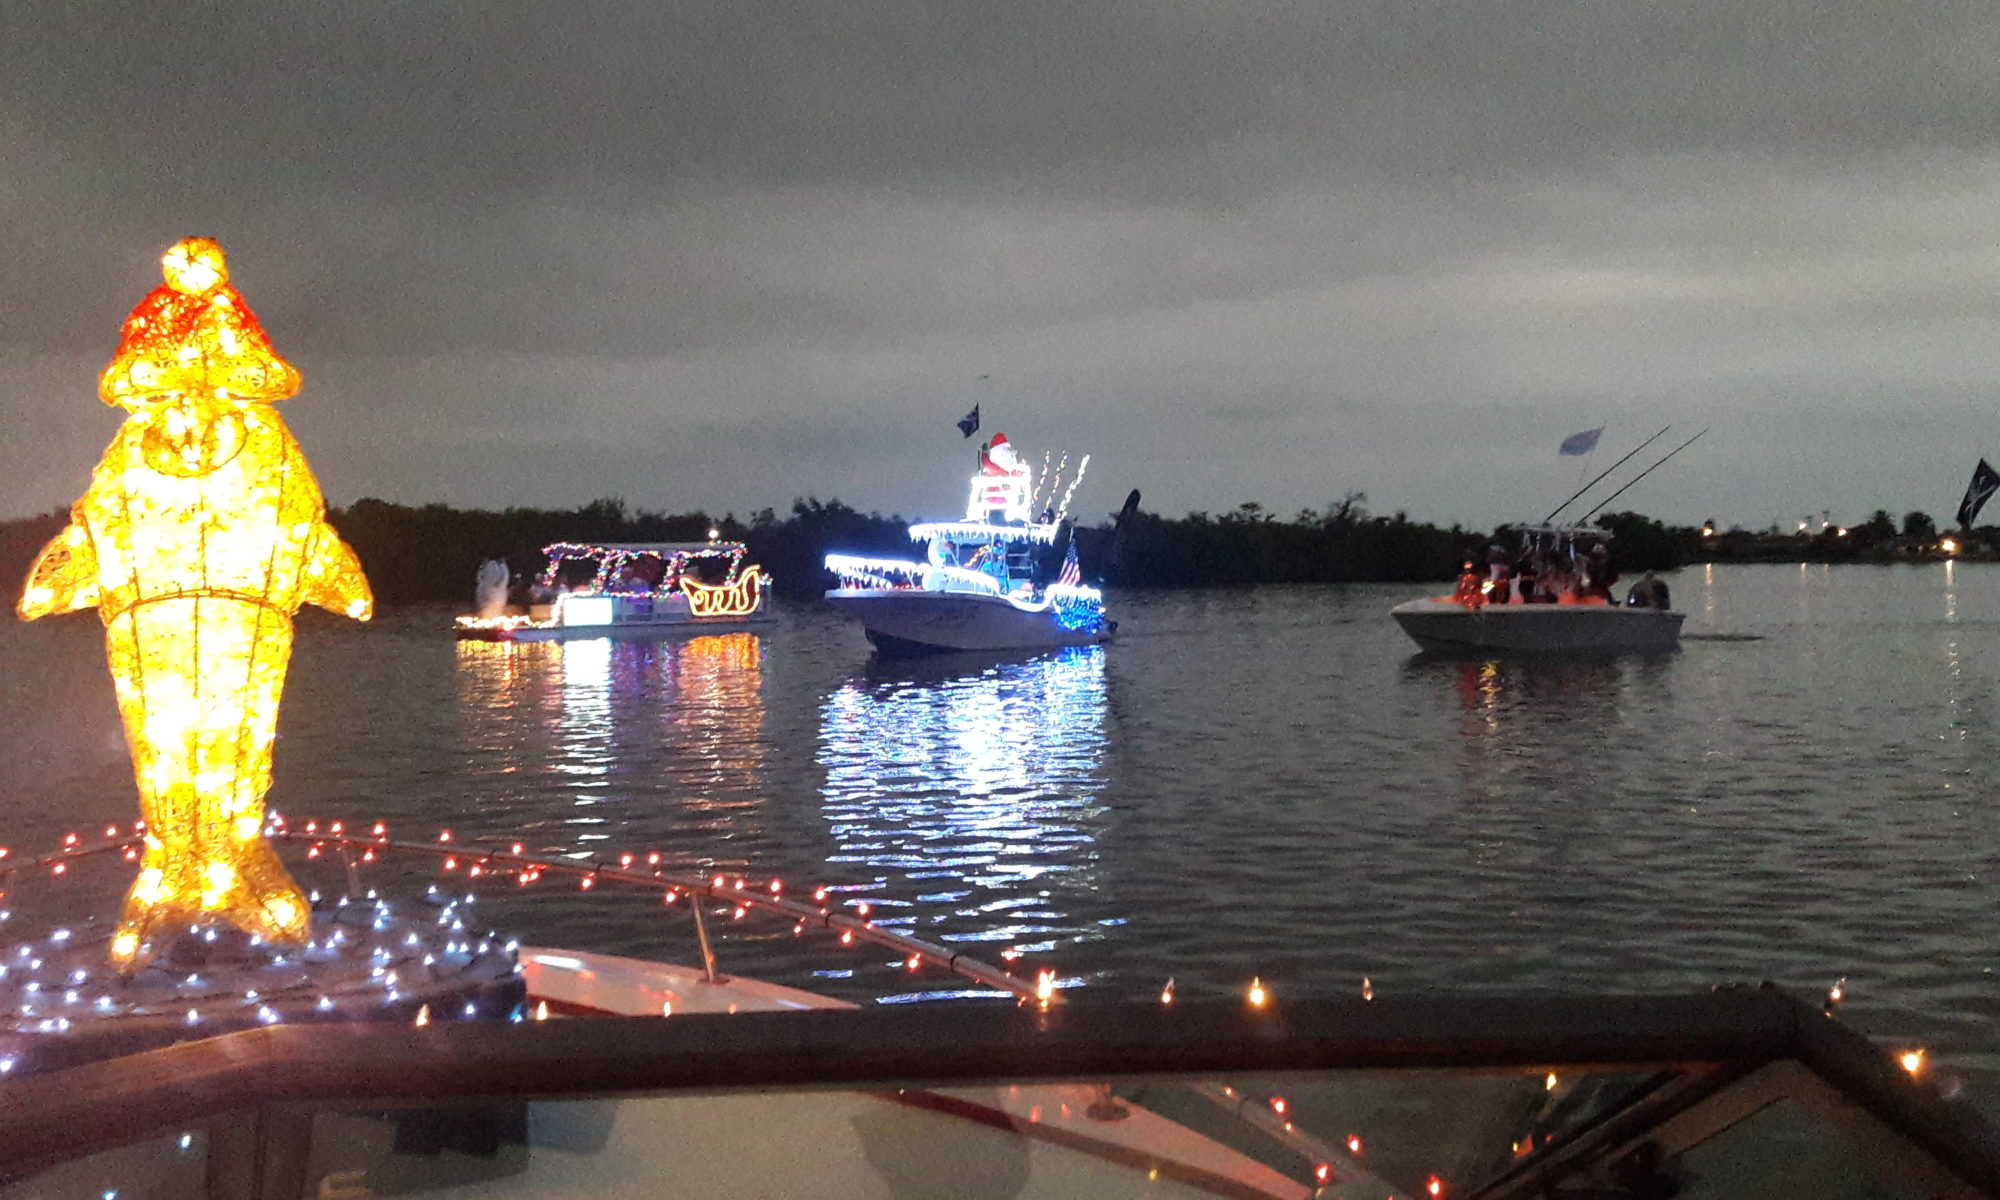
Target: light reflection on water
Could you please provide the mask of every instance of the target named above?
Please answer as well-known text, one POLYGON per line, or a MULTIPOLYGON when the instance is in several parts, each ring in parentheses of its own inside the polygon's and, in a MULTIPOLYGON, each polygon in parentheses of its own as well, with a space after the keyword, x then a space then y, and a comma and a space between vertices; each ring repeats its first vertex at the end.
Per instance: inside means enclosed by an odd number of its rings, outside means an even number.
MULTIPOLYGON (((762 643, 754 633, 734 633, 664 643, 595 639, 560 642, 462 642, 457 645, 458 700, 467 742, 477 750, 470 770, 523 775, 510 783, 528 793, 503 810, 522 811, 525 827, 542 833, 539 851, 581 856, 603 850, 598 844, 645 830, 655 836, 683 828, 723 834, 754 832, 763 789, 762 643)), ((716 865, 714 855, 680 853, 679 864, 716 865)))
MULTIPOLYGON (((965 665, 948 659, 885 668, 878 679, 852 681, 834 690, 821 708, 819 764, 825 769, 822 810, 836 850, 827 858, 836 875, 869 892, 916 893, 889 904, 934 910, 934 928, 921 931, 949 942, 1004 943, 1032 953, 1091 936, 1069 908, 1072 898, 1097 888, 1095 832, 1102 820, 1105 701, 1104 650, 1092 646, 1025 661, 965 665)), ((881 923, 911 929, 917 919, 890 911, 881 923)))

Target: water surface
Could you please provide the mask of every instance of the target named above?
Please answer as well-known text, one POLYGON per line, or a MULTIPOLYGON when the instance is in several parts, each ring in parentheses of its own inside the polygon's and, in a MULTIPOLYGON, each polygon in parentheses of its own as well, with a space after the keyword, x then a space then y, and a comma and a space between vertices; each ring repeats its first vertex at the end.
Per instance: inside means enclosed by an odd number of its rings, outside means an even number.
MULTIPOLYGON (((669 643, 453 644, 442 612, 392 612, 367 627, 304 617, 283 717, 274 802, 292 814, 388 821, 397 834, 525 843, 546 854, 659 850, 673 866, 745 870, 873 899, 884 922, 991 957, 1018 947, 1076 983, 1138 997, 1173 976, 1182 995, 1238 989, 1254 972, 1284 994, 1406 989, 1675 989, 1771 979, 1815 993, 1845 975, 1864 1026, 1928 1041, 1987 1093, 2000 1072, 1994 915, 2000 908, 1999 566, 1693 568, 1671 580, 1691 638, 1676 655, 1600 662, 1444 661, 1416 655, 1386 613, 1422 588, 1363 586, 1113 595, 1119 643, 1020 661, 955 658, 876 665, 858 631, 810 605, 789 605, 772 632, 669 643)), ((94 620, 81 617, 0 628, 0 683, 13 731, 1 760, 0 843, 35 849, 73 828, 131 819, 135 804, 94 620)), ((499 910, 526 938, 687 959, 687 930, 658 907, 545 890, 499 910)), ((858 996, 885 986, 879 952, 828 962, 745 922, 721 946, 726 967, 858 996)))

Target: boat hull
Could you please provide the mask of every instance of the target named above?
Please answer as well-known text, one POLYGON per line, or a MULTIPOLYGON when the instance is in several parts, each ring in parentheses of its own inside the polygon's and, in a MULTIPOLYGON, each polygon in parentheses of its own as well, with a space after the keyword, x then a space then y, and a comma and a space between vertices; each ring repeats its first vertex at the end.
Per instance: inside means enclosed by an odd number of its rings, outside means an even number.
POLYGON ((1427 651, 1446 653, 1485 652, 1586 655, 1663 653, 1677 649, 1684 614, 1672 611, 1598 604, 1521 604, 1466 607, 1451 599, 1426 597, 1396 606, 1391 613, 1403 631, 1427 651))
POLYGON ((577 640, 602 638, 642 641, 759 630, 775 623, 775 616, 766 611, 750 617, 713 618, 688 618, 675 621, 636 621, 587 625, 532 625, 481 627, 458 626, 454 633, 459 640, 531 642, 577 640))
POLYGON ((1098 630, 1064 629, 1050 611, 1024 611, 1002 597, 905 589, 837 589, 826 594, 828 604, 860 624, 881 653, 904 654, 963 651, 1041 650, 1099 644, 1111 640, 1115 626, 1108 621, 1098 630))

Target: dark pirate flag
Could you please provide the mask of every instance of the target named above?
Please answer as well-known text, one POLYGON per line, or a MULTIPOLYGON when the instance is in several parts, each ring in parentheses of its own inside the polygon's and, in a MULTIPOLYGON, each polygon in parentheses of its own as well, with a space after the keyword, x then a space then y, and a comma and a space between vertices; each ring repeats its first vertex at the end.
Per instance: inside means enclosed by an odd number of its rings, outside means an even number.
POLYGON ((1973 521, 1983 506, 2000 488, 2000 475, 1982 458, 1978 463, 1958 511, 1957 519, 1961 529, 1970 529, 1973 521))
POLYGON ((964 437, 968 438, 979 429, 979 407, 976 405, 964 418, 958 420, 957 425, 964 437))

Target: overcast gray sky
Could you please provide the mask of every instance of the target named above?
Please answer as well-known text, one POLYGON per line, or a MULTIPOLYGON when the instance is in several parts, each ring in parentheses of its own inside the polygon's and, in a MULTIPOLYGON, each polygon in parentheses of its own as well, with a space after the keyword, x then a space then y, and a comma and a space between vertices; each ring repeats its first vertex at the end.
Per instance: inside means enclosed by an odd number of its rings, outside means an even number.
POLYGON ((119 418, 93 395, 124 315, 157 281, 158 253, 185 234, 221 239, 238 285, 306 386, 283 407, 330 499, 568 506, 611 494, 643 509, 746 511, 809 493, 914 516, 959 506, 970 453, 952 423, 975 403, 1037 463, 1046 448, 1094 455, 1078 508, 1094 516, 1137 487, 1166 514, 1256 501, 1284 513, 1364 490, 1373 509, 1478 525, 1538 517, 1584 478, 1554 451, 1565 434, 1608 425, 1597 468, 1663 425, 1713 432, 1617 503, 1675 521, 1859 520, 1876 506, 1949 515, 1979 454, 1999 456, 2000 16, 1989 2, 1421 3, 1050 2, 470 4, 9 0, 0 7, 0 517, 72 501, 119 418))

